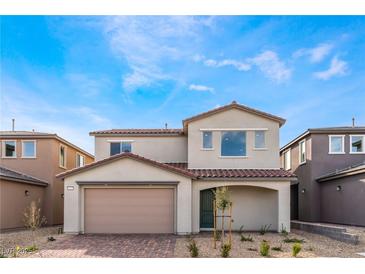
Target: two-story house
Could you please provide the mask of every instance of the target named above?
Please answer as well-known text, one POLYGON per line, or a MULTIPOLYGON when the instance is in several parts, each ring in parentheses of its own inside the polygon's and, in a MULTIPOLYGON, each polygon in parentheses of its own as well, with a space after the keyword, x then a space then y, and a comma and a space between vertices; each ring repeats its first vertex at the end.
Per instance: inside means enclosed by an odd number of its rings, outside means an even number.
POLYGON ((40 201, 43 215, 47 218, 47 225, 63 224, 63 204, 64 200, 63 195, 64 192, 63 181, 55 176, 57 174, 61 172, 88 164, 95 159, 92 155, 64 139, 55 134, 44 133, 29 131, 0 131, 0 186, 1 202, 0 206, 1 212, 0 229, 6 229, 23 227, 23 213, 25 209, 31 201, 40 201))
POLYGON ((348 127, 314 128, 308 130, 280 149, 282 166, 285 170, 290 171, 296 174, 298 178, 297 184, 293 184, 291 188, 291 219, 312 222, 324 222, 365 226, 365 127, 348 127))
POLYGON ((232 103, 184 120, 182 129, 115 129, 90 132, 95 138, 95 152, 96 162, 58 175, 64 179, 65 191, 65 211, 64 232, 69 233, 173 233, 182 234, 197 233, 202 230, 211 230, 213 226, 213 190, 222 186, 228 186, 232 202, 233 229, 237 230, 243 225, 245 230, 258 230, 264 225, 271 225, 271 229, 278 231, 283 227, 290 231, 290 182, 296 179, 294 175, 280 168, 279 145, 279 130, 286 120, 279 117, 232 102, 232 103))

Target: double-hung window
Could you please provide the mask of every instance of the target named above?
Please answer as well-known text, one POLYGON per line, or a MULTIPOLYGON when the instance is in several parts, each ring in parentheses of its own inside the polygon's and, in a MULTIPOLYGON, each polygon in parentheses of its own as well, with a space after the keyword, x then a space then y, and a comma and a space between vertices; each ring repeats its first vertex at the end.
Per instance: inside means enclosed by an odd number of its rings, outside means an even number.
POLYGON ((110 145, 110 156, 111 156, 125 152, 132 152, 132 142, 130 141, 122 141, 120 142, 111 142, 110 145))
POLYGON ((66 168, 66 161, 67 157, 66 152, 67 154, 66 150, 66 146, 64 145, 60 145, 59 150, 59 166, 63 168, 66 168))
POLYGON ((222 131, 221 140, 221 156, 222 156, 240 157, 247 156, 246 151, 246 132, 244 131, 222 131))
POLYGON ((365 143, 365 135, 351 135, 350 138, 350 153, 352 154, 361 153, 365 153, 364 145, 365 143))
POLYGON ((77 169, 79 167, 83 167, 85 164, 85 157, 82 155, 78 153, 76 153, 76 165, 77 169))
POLYGON ((212 131, 204 131, 202 132, 203 144, 202 148, 206 150, 214 149, 213 148, 212 135, 212 131))
POLYGON ((36 141, 34 140, 26 140, 22 141, 22 157, 25 158, 35 158, 36 156, 36 141))
POLYGON ((329 138, 329 154, 343 154, 345 153, 344 148, 344 137, 346 136, 340 135, 330 135, 329 138))
POLYGON ((3 148, 2 146, 3 152, 3 157, 6 158, 16 158, 16 141, 12 140, 5 140, 7 141, 3 141, 3 148))
POLYGON ((302 164, 306 162, 306 141, 304 140, 299 143, 299 164, 302 164))
POLYGON ((290 170, 291 168, 291 153, 290 149, 284 152, 284 169, 286 170, 290 170))

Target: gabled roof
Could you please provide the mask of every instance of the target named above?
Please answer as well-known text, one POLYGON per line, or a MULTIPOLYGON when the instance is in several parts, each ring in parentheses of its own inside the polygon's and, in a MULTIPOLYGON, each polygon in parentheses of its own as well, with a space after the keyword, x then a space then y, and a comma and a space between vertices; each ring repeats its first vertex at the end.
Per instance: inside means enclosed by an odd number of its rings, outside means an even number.
POLYGON ((166 163, 169 165, 183 169, 187 170, 195 175, 199 179, 215 179, 213 178, 220 179, 240 179, 261 178, 291 178, 293 179, 297 177, 293 173, 286 171, 282 169, 188 169, 187 163, 166 163))
POLYGON ((48 183, 39 179, 36 178, 23 173, 6 168, 2 166, 0 166, 0 178, 6 180, 14 181, 24 183, 35 185, 46 186, 48 186, 48 183))
POLYGON ((360 174, 365 174, 365 160, 364 162, 342 169, 326 174, 317 178, 316 180, 319 182, 329 181, 331 180, 338 179, 344 177, 360 174))
POLYGON ((332 127, 314 128, 310 128, 301 134, 285 145, 280 149, 280 152, 282 152, 288 148, 289 147, 311 134, 333 134, 360 133, 365 133, 365 127, 361 127, 353 126, 355 127, 349 126, 344 126, 340 127, 332 127))
POLYGON ((111 136, 115 135, 122 136, 173 136, 183 135, 183 130, 181 129, 112 129, 110 130, 100 130, 91 132, 88 134, 92 136, 101 135, 106 136, 111 135, 111 136))
POLYGON ((185 132, 187 127, 188 123, 205 118, 218 113, 228 110, 232 109, 236 109, 251 113, 257 115, 261 116, 268 119, 278 122, 281 126, 285 123, 285 119, 282 118, 259 110, 255 109, 239 104, 235 101, 231 102, 233 103, 220 107, 216 108, 212 110, 205 112, 199 114, 183 120, 183 125, 185 132))
POLYGON ((4 139, 5 138, 12 138, 39 139, 55 139, 69 146, 74 148, 76 150, 94 159, 94 156, 81 148, 66 140, 56 134, 52 133, 48 133, 31 131, 0 131, 0 138, 4 139))
POLYGON ((108 158, 88 164, 82 167, 77 168, 66 171, 55 176, 58 178, 64 178, 96 167, 105 165, 112 162, 120 159, 127 158, 142 162, 168 171, 173 172, 186 177, 192 178, 196 178, 196 176, 192 173, 187 170, 182 169, 178 168, 162 163, 131 153, 121 153, 112 156, 108 158))

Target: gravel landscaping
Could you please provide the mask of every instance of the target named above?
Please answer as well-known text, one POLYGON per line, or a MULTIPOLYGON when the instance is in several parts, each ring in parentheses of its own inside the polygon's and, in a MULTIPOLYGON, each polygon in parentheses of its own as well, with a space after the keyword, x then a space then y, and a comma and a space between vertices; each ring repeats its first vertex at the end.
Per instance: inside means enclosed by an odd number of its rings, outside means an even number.
MULTIPOLYGON (((354 245, 348 244, 327 238, 319 235, 297 230, 294 230, 286 237, 291 238, 303 239, 302 248, 301 252, 296 257, 300 258, 329 257, 336 257, 365 258, 362 256, 356 253, 365 252, 365 243, 364 239, 365 233, 363 228, 362 239, 358 245, 354 245)), ((253 238, 253 242, 246 241, 244 242, 240 241, 240 237, 239 233, 232 233, 232 248, 230 253, 230 257, 237 258, 263 258, 260 254, 260 245, 263 240, 266 240, 270 246, 270 258, 285 258, 292 257, 292 249, 293 243, 286 243, 283 241, 285 237, 278 233, 266 233, 265 235, 261 235, 258 233, 248 233, 248 232, 242 234, 246 236, 250 236, 253 238), (277 251, 271 250, 272 247, 281 247, 282 251, 277 251)), ((220 242, 217 242, 217 247, 215 250, 213 247, 212 233, 202 233, 193 237, 199 249, 199 257, 208 258, 221 257, 220 250, 220 242)), ((191 257, 187 248, 189 237, 177 239, 175 249, 175 257, 191 257)))

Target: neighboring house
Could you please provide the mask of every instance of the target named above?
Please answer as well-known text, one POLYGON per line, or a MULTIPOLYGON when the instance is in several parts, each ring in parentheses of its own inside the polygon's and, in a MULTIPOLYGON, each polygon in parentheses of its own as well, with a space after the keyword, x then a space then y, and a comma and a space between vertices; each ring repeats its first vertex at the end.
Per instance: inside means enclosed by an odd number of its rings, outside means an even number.
POLYGON ((26 204, 28 205, 31 200, 36 200, 40 199, 42 210, 42 214, 47 218, 47 225, 63 224, 63 181, 55 177, 56 174, 76 167, 80 167, 93 161, 93 156, 73 144, 54 134, 43 133, 30 131, 0 131, 0 151, 1 181, 0 185, 1 199, 1 218, 0 229, 5 229, 23 227, 23 214, 26 204), (23 179, 17 178, 24 175, 23 179))
POLYGON ((293 184, 291 192, 291 218, 299 220, 313 222, 328 222, 333 223, 365 226, 365 220, 365 127, 334 127, 330 128, 321 128, 309 129, 305 132, 280 149, 282 165, 283 168, 296 174, 298 178, 298 184, 293 184))
POLYGON ((91 132, 90 135, 95 137, 95 148, 96 162, 58 175, 65 183, 65 211, 64 232, 69 233, 173 233, 182 234, 197 233, 202 230, 211 230, 213 226, 213 190, 218 187, 228 186, 233 204, 233 229, 238 230, 243 224, 245 230, 259 230, 262 226, 271 224, 271 229, 277 231, 283 227, 290 231, 290 182, 296 179, 294 175, 280 168, 279 147, 279 128, 286 122, 282 118, 232 102, 232 103, 184 120, 182 129, 116 129, 91 132))

